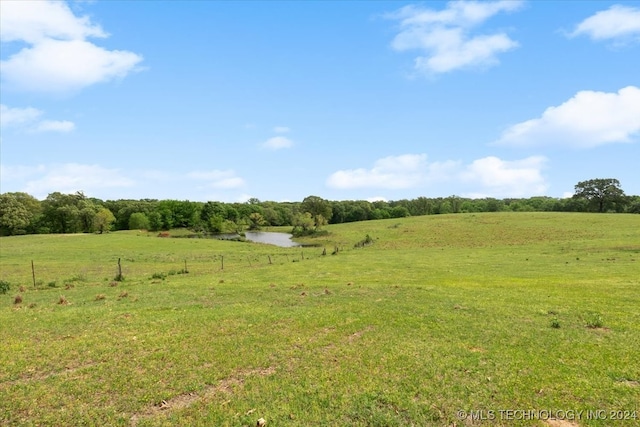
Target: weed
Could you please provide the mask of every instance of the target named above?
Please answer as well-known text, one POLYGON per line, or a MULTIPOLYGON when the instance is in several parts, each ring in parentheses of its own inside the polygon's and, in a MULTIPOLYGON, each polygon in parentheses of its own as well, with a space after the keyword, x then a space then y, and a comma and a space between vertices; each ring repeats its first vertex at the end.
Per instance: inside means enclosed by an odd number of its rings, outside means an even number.
POLYGON ((71 289, 75 287, 75 285, 71 283, 67 283, 65 286, 66 291, 67 290, 71 289))
POLYGON ((603 319, 600 313, 592 313, 587 317, 586 321, 586 325, 587 327, 592 329, 601 328, 603 327, 604 323, 603 319))
POLYGON ((87 279, 86 275, 82 273, 78 273, 70 278, 69 281, 70 282, 86 282, 87 280, 87 279))
POLYGON ((354 248, 359 248, 371 245, 374 243, 374 239, 371 238, 369 234, 367 234, 364 239, 358 242, 354 245, 354 248))
POLYGON ((27 290, 26 289, 25 286, 21 285, 19 288, 19 291, 23 293, 27 290))
POLYGON ((556 329, 560 328, 560 323, 557 317, 554 317, 551 321, 551 327, 556 329))
POLYGON ((34 308, 36 307, 36 303, 32 303, 34 302, 31 303, 27 306, 30 308, 34 308))
POLYGON ((124 291, 122 292, 121 292, 118 298, 120 299, 128 297, 128 292, 124 291))
POLYGON ((156 272, 152 274, 151 278, 152 280, 154 279, 165 280, 167 276, 165 273, 161 272, 156 272))
POLYGON ((58 304, 61 305, 67 305, 68 303, 68 301, 65 296, 61 295, 60 296, 58 300, 58 304))
POLYGON ((105 300, 106 298, 107 297, 103 294, 98 294, 97 296, 96 294, 95 300, 97 301, 101 300, 105 300))
POLYGON ((10 285, 7 281, 1 280, 0 283, 0 294, 5 294, 9 291, 11 286, 10 285))
POLYGON ((118 286, 118 282, 117 281, 114 281, 110 282, 109 286, 111 287, 115 287, 118 286))
POLYGON ((21 304, 23 301, 23 299, 21 295, 19 294, 15 296, 14 300, 14 304, 21 304))
POLYGON ((56 281, 52 281, 47 284, 48 287, 53 288, 57 287, 57 285, 56 281))
POLYGON ((178 274, 178 271, 174 269, 170 270, 167 274, 170 276, 172 276, 178 274))

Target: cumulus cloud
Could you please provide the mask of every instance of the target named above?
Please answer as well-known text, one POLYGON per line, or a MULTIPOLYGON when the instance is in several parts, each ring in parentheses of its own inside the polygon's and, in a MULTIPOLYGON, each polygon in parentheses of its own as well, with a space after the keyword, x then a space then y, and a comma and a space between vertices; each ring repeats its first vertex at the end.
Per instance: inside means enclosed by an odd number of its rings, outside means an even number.
POLYGON ((513 125, 505 130, 495 144, 509 146, 542 146, 546 145, 565 146, 580 148, 588 148, 611 143, 627 143, 636 141, 640 133, 640 88, 633 86, 628 86, 613 93, 590 91, 582 91, 561 105, 547 108, 539 118, 532 119, 513 125))
POLYGON ((43 113, 42 111, 31 107, 23 108, 12 108, 2 104, 0 107, 0 128, 7 128, 11 127, 25 130, 29 132, 69 132, 75 130, 75 124, 70 121, 45 120, 37 121, 43 113))
POLYGON ((227 189, 235 189, 243 187, 245 184, 245 180, 235 175, 237 174, 232 170, 227 170, 223 171, 219 170, 214 170, 212 171, 197 171, 187 174, 188 177, 194 180, 203 181, 207 183, 202 188, 227 189))
POLYGON ((31 107, 23 108, 11 108, 3 104, 0 104, 0 127, 7 127, 23 125, 34 121, 42 115, 42 111, 31 107))
POLYGON ((71 163, 56 165, 42 166, 26 171, 24 167, 3 167, 3 180, 19 179, 26 179, 24 186, 24 191, 38 198, 45 198, 50 192, 74 193, 78 191, 85 191, 89 193, 108 188, 119 188, 132 186, 134 182, 117 169, 111 169, 96 165, 87 165, 71 163))
POLYGON ((263 148, 271 150, 278 150, 292 147, 294 142, 290 139, 282 136, 277 136, 267 139, 262 145, 263 148))
POLYGON ((426 187, 433 184, 447 184, 462 188, 461 194, 470 197, 523 197, 544 194, 548 186, 542 172, 548 159, 540 156, 534 156, 519 160, 509 161, 491 156, 475 160, 466 165, 459 161, 429 162, 425 154, 407 154, 399 156, 390 156, 376 161, 371 169, 363 168, 337 171, 329 176, 326 183, 328 187, 344 190, 362 188, 395 190, 426 187))
POLYGON ((362 168, 338 171, 329 176, 326 184, 330 187, 340 189, 369 188, 392 189, 410 188, 417 185, 421 181, 426 165, 427 156, 424 154, 408 154, 399 156, 391 156, 377 160, 372 169, 366 169, 362 168))
POLYGON ((609 9, 598 12, 587 18, 576 26, 573 32, 568 35, 571 37, 585 35, 596 41, 609 40, 613 40, 617 42, 636 41, 640 41, 640 8, 620 5, 613 5, 609 9))
POLYGON ((479 187, 466 195, 470 197, 521 197, 545 194, 548 187, 541 172, 545 165, 547 158, 540 156, 534 156, 514 161, 505 161, 493 156, 478 159, 466 166, 459 176, 463 182, 479 187))
POLYGON ((15 1, 1 2, 0 39, 4 42, 20 41, 29 45, 0 62, 3 80, 11 87, 21 90, 49 92, 61 92, 80 89, 90 85, 123 77, 137 69, 137 65, 142 61, 142 57, 132 52, 116 50, 107 50, 87 41, 87 37, 105 37, 109 36, 99 26, 92 23, 88 17, 76 17, 64 1, 15 1))
POLYGON ((423 53, 415 59, 414 67, 417 71, 428 74, 444 73, 462 68, 491 66, 498 63, 498 54, 517 48, 519 44, 503 32, 488 34, 478 34, 473 29, 500 12, 509 12, 518 10, 524 2, 515 0, 489 1, 450 1, 444 10, 433 10, 411 5, 404 7, 393 13, 387 15, 388 18, 400 21, 400 31, 390 45, 397 51, 419 50, 423 53))
POLYGON ((64 120, 65 121, 45 120, 37 124, 37 125, 33 130, 36 132, 46 132, 50 131, 59 132, 69 132, 75 130, 75 125, 73 122, 64 120))

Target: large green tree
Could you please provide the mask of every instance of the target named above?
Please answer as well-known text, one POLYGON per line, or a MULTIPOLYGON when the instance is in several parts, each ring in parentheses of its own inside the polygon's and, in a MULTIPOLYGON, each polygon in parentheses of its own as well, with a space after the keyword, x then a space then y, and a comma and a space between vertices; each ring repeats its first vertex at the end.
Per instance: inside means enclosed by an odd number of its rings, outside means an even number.
POLYGON ((0 235, 5 235, 24 234, 32 219, 27 208, 13 195, 8 193, 0 195, 0 235))
POLYGON ((313 219, 316 229, 317 229, 326 224, 328 220, 332 218, 332 206, 330 202, 317 196, 308 196, 303 201, 300 208, 303 213, 308 212, 313 219))
POLYGON ((116 219, 112 212, 108 209, 103 207, 98 209, 93 218, 93 229, 97 231, 101 234, 106 231, 110 231, 113 224, 115 223, 116 219))
POLYGON ((586 200, 591 208, 600 212, 604 212, 610 209, 619 211, 623 209, 626 201, 626 197, 617 179, 609 178, 605 179, 594 179, 582 181, 575 185, 575 193, 572 198, 586 200))

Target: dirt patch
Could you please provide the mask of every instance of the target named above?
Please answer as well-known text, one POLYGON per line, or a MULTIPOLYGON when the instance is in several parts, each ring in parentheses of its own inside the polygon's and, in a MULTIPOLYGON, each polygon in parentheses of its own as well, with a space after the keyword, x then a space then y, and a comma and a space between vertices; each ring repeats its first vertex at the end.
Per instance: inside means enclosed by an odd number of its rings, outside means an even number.
POLYGON ((274 367, 267 367, 248 370, 241 370, 234 375, 220 380, 217 384, 209 386, 199 392, 187 393, 175 396, 168 400, 163 400, 141 412, 131 416, 130 423, 132 427, 136 426, 140 420, 155 417, 166 411, 179 410, 187 407, 199 401, 206 400, 216 395, 223 394, 228 395, 233 394, 234 388, 241 386, 247 377, 254 376, 269 376, 276 372, 274 367))
POLYGON ((20 384, 25 384, 29 382, 36 381, 44 381, 51 377, 62 376, 66 376, 74 374, 78 372, 98 365, 101 362, 93 362, 85 364, 76 366, 68 366, 61 370, 52 372, 42 373, 36 373, 32 375, 22 377, 15 380, 0 383, 0 385, 9 387, 20 384))
POLYGON ((374 329, 373 326, 368 326, 362 330, 356 332, 352 334, 347 337, 348 342, 351 343, 356 340, 362 337, 363 334, 374 329))
POLYGON ((628 379, 622 379, 617 381, 618 383, 626 385, 630 387, 636 387, 640 386, 640 381, 628 379))

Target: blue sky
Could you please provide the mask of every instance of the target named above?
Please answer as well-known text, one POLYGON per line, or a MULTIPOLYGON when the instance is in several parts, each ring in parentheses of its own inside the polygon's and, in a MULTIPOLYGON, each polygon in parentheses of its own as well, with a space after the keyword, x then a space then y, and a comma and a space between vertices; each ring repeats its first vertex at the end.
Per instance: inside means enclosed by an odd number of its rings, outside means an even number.
POLYGON ((460 196, 496 198, 571 195, 576 182, 593 178, 618 178, 626 193, 640 195, 640 2, 636 1, 513 1, 347 2, 233 2, 0 1, 1 73, 1 192, 24 191, 41 199, 53 191, 78 192, 103 199, 146 198, 233 202, 247 200, 300 201, 310 194, 333 200, 460 196))

